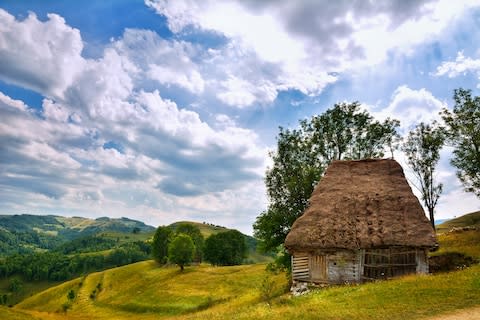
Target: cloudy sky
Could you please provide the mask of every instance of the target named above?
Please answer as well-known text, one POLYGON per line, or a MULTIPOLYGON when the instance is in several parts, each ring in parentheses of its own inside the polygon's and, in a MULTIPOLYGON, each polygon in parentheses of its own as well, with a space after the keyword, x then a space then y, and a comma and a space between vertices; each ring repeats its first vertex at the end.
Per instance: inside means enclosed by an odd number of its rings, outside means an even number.
MULTIPOLYGON (((379 119, 389 116, 400 120, 402 135, 419 122, 435 119, 442 108, 452 108, 453 89, 463 87, 480 95, 480 5, 478 1, 307 1, 226 1, 190 0, 30 1, 0 0, 0 214, 31 213, 135 218, 156 226, 180 220, 204 221, 236 228, 249 234, 254 219, 267 205, 263 180, 264 172, 269 163, 268 151, 274 149, 278 126, 297 127, 298 120, 323 112, 336 102, 358 100, 379 119)), ((437 219, 446 218, 480 209, 480 201, 472 195, 464 193, 453 168, 449 166, 450 148, 444 148, 438 176, 446 187, 438 206, 437 219)), ((400 153, 398 159, 406 167, 400 153)))

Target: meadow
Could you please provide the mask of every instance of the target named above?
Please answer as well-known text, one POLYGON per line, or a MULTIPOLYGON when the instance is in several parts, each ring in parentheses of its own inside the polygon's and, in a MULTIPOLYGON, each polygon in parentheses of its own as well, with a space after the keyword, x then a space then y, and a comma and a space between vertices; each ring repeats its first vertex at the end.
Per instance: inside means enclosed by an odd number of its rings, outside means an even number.
MULTIPOLYGON (((294 297, 288 293, 288 278, 284 272, 272 273, 266 271, 266 264, 258 264, 227 267, 213 267, 208 265, 188 266, 183 273, 175 266, 161 267, 153 261, 144 261, 133 264, 90 274, 47 289, 24 300, 12 308, 0 307, 2 319, 193 319, 347 319, 351 320, 370 319, 434 319, 438 316, 461 310, 474 310, 474 317, 478 312, 480 304, 480 265, 476 264, 463 270, 432 275, 408 276, 392 280, 375 282, 359 285, 348 285, 314 289, 303 296, 294 297)), ((445 227, 439 235, 440 249, 436 254, 455 251, 468 254, 480 260, 480 245, 477 230, 449 233, 445 227)))

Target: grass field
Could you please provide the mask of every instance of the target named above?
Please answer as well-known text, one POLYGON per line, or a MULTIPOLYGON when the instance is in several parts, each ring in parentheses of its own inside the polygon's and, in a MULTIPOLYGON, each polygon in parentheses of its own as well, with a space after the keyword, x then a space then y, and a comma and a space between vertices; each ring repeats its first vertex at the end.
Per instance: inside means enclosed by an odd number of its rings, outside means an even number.
POLYGON ((432 276, 410 276, 395 280, 361 285, 343 286, 320 289, 301 297, 292 297, 288 294, 281 294, 288 282, 284 274, 272 275, 266 272, 264 265, 225 267, 214 267, 202 266, 188 267, 183 274, 176 268, 159 268, 152 260, 89 275, 47 290, 28 299, 16 306, 13 310, 23 311, 42 319, 217 319, 420 319, 451 311, 480 305, 480 265, 462 271, 432 276), (271 293, 274 297, 269 304, 262 297, 262 281, 275 285, 271 293), (75 291, 75 298, 69 303, 67 296, 70 290, 75 291), (64 312, 65 304, 69 308, 64 312))
MULTIPOLYGON (((338 320, 383 319, 426 319, 451 312, 480 306, 480 264, 460 271, 433 275, 409 276, 393 280, 359 285, 337 286, 315 290, 301 297, 293 297, 284 291, 288 285, 285 273, 272 274, 265 271, 265 264, 248 265, 229 267, 213 267, 205 265, 187 267, 182 274, 177 267, 159 267, 154 261, 145 261, 134 264, 91 274, 48 289, 24 300, 13 308, 0 308, 1 319, 75 319, 146 319, 270 319, 334 319, 338 320)), ((478 230, 453 233, 444 232, 439 235, 440 249, 436 254, 451 251, 462 252, 480 259, 480 238, 478 230)), ((471 224, 460 218, 459 223, 471 224)), ((450 225, 443 230, 456 225, 449 221, 450 225)))
POLYGON ((457 252, 462 253, 477 259, 480 259, 480 210, 445 222, 437 227, 439 247, 439 251, 434 254, 441 254, 447 252, 457 252), (472 230, 455 232, 448 232, 455 227, 468 227, 470 226, 476 227, 476 230, 472 230))

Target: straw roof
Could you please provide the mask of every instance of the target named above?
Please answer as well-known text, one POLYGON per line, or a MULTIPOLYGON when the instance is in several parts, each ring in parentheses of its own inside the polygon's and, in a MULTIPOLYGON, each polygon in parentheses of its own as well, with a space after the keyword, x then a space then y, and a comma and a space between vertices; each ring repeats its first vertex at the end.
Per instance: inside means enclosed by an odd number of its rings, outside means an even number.
POLYGON ((401 166, 394 159, 370 159, 355 161, 335 161, 327 169, 323 177, 316 187, 309 201, 310 205, 305 211, 303 215, 296 220, 286 238, 285 247, 291 252, 296 250, 377 248, 393 246, 432 247, 436 245, 436 239, 433 229, 420 204, 407 182, 401 166))

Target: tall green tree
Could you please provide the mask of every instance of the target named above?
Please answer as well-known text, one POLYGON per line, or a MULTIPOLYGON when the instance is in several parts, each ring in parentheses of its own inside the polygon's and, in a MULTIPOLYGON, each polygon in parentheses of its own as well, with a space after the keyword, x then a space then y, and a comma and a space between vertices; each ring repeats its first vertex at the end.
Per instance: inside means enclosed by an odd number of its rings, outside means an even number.
POLYGON ((185 234, 180 233, 176 235, 168 246, 168 257, 169 261, 178 265, 183 272, 184 266, 192 262, 195 250, 195 246, 191 237, 185 234))
POLYGON ((178 234, 182 233, 190 236, 195 246, 195 251, 193 261, 199 263, 202 261, 204 244, 204 238, 199 228, 193 224, 187 223, 179 223, 175 228, 175 233, 178 234))
POLYGON ((152 247, 152 254, 155 260, 161 264, 165 264, 167 262, 168 254, 168 246, 171 240, 172 234, 173 234, 172 230, 168 227, 164 226, 159 226, 156 231, 153 238, 152 247))
POLYGON ((457 168, 457 175, 463 184, 465 191, 474 193, 478 197, 480 197, 480 96, 473 97, 471 91, 460 88, 453 91, 455 104, 451 112, 447 109, 442 110, 442 117, 446 125, 448 141, 454 148, 451 164, 457 168))
POLYGON ((423 202, 429 213, 429 217, 433 228, 435 229, 434 211, 439 198, 442 192, 443 184, 435 182, 435 170, 440 158, 440 153, 445 141, 445 135, 444 130, 435 124, 431 125, 422 123, 418 124, 409 134, 402 148, 406 155, 408 164, 413 171, 417 182, 415 185, 421 193, 423 202))
POLYGON ((300 128, 291 130, 281 128, 277 140, 277 149, 270 153, 273 163, 272 167, 267 169, 265 181, 269 203, 267 210, 261 213, 257 218, 254 225, 255 236, 262 241, 263 249, 267 251, 276 249, 283 243, 293 223, 303 212, 308 204, 308 200, 315 186, 318 182, 327 166, 334 160, 372 158, 383 157, 386 151, 392 152, 398 135, 395 129, 400 125, 397 120, 388 119, 382 122, 376 120, 366 111, 361 110, 359 102, 336 104, 324 113, 307 120, 300 121, 300 128))
POLYGON ((213 265, 236 265, 241 264, 243 260, 246 256, 247 248, 244 235, 236 230, 230 230, 228 231, 210 235, 206 240, 204 250, 205 260, 209 262, 213 265))

